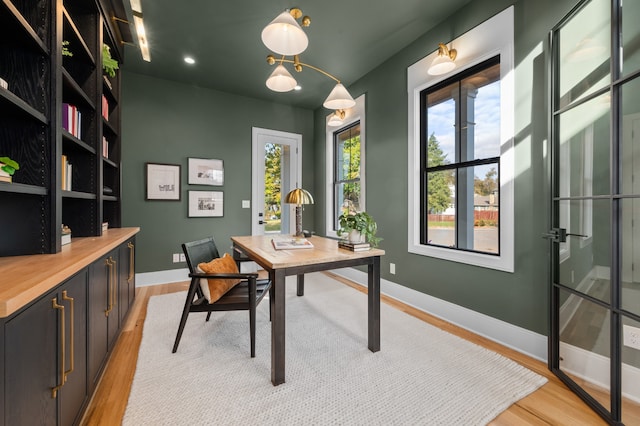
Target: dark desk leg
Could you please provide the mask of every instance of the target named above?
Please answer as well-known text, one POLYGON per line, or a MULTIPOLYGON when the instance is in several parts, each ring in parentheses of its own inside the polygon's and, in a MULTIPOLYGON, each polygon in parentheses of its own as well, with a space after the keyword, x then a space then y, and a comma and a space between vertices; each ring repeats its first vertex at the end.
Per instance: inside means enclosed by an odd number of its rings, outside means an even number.
POLYGON ((271 376, 272 384, 276 386, 285 382, 285 275, 283 270, 274 270, 272 275, 273 279, 272 289, 272 300, 270 300, 272 309, 271 336, 271 376))
POLYGON ((297 296, 303 296, 304 294, 304 274, 301 274, 297 275, 297 296))
POLYGON ((372 352, 376 352, 380 350, 380 256, 373 257, 373 263, 368 265, 368 347, 372 352))

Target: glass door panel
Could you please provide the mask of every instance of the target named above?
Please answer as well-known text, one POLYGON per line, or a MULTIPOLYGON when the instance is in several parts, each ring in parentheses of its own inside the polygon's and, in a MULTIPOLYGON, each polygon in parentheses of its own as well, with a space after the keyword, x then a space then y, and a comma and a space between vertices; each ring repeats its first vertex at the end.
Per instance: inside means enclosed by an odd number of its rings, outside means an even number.
POLYGON ((558 131, 561 148, 559 152, 560 172, 559 180, 565 184, 561 186, 561 190, 566 191, 560 197, 603 195, 610 193, 610 150, 609 146, 610 134, 610 95, 606 94, 595 98, 561 114, 558 120, 558 131))
POLYGON ((622 103, 621 113, 622 115, 622 132, 621 161, 620 171, 621 177, 621 189, 623 194, 628 195, 640 195, 640 174, 636 171, 640 170, 640 77, 623 84, 621 93, 622 103), (638 173, 639 176, 633 176, 638 173))
POLYGON ((557 31, 559 39, 558 94, 556 105, 562 108, 583 97, 593 93, 610 83, 610 25, 611 7, 610 0, 593 0, 588 3, 557 31))
MULTIPOLYGON (((638 394, 638 386, 640 386, 640 350, 629 346, 631 342, 625 342, 624 336, 634 331, 640 332, 640 322, 623 316, 623 344, 621 349, 622 357, 622 372, 621 376, 622 380, 622 420, 625 425, 640 425, 640 401, 634 396, 638 394)), ((640 298, 636 293, 636 303, 640 305, 640 298)))
POLYGON ((640 22, 640 2, 636 1, 626 1, 623 3, 622 24, 622 37, 623 73, 626 75, 640 68, 640 27, 637 22, 640 22))
POLYGON ((640 316, 640 199, 636 198, 622 200, 621 204, 622 208, 622 271, 621 275, 622 283, 622 292, 621 301, 622 309, 633 314, 640 316))
POLYGON ((577 295, 560 289, 559 329, 560 333, 560 370, 566 374, 587 393, 608 410, 610 409, 610 315, 609 310, 599 305, 577 295))

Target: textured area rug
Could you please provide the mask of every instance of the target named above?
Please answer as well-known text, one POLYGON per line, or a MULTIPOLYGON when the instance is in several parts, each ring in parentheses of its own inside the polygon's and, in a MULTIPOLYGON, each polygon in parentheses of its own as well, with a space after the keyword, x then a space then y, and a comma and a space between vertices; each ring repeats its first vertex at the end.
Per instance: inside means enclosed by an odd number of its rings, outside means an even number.
POLYGON ((367 347, 367 295, 316 272, 305 277, 305 297, 295 296, 295 278, 287 281, 286 310, 286 383, 275 387, 270 383, 270 327, 267 299, 258 308, 256 358, 250 358, 248 312, 214 312, 209 323, 205 322, 205 314, 190 314, 177 354, 171 351, 186 293, 177 293, 152 297, 149 302, 137 367, 123 425, 232 425, 247 424, 270 425, 482 425, 490 421, 516 401, 534 391, 546 382, 545 378, 500 355, 445 332, 383 303, 381 307, 381 351, 372 354, 367 347))

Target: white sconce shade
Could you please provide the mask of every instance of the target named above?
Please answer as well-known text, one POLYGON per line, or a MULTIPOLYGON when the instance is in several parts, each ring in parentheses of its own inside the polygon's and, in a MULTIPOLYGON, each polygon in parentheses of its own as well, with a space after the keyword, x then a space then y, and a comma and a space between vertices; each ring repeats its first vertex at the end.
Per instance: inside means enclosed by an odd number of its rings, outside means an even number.
POLYGON ((266 47, 272 51, 281 55, 290 56, 302 53, 308 47, 308 39, 306 34, 297 22, 287 10, 279 15, 264 28, 261 35, 262 40, 266 47))
POLYGON ((428 70, 428 74, 433 75, 441 75, 449 72, 453 70, 456 66, 453 60, 449 56, 445 55, 438 55, 434 60, 428 70))
POLYGON ((291 75, 282 64, 279 64, 268 78, 266 81, 266 86, 273 91, 280 92, 287 92, 292 90, 296 87, 297 83, 295 79, 291 75))
POLYGON ((337 114, 333 113, 330 117, 327 124, 331 127, 335 127, 340 126, 343 122, 343 121, 337 114))
POLYGON ((345 87, 341 83, 337 83, 324 102, 323 106, 328 109, 332 109, 336 110, 341 109, 347 109, 353 107, 356 103, 345 87))

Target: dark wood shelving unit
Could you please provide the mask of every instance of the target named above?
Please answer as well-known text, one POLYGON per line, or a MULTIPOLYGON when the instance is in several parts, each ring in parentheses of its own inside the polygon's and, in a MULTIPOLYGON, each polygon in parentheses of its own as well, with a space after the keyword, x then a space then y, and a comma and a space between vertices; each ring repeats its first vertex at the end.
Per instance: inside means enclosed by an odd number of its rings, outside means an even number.
POLYGON ((0 182, 0 223, 7 224, 8 233, 0 244, 0 256, 54 253, 61 251, 61 225, 70 226, 74 237, 102 235, 102 222, 109 222, 109 228, 121 228, 120 161, 120 74, 113 77, 102 74, 102 43, 109 45, 112 58, 122 63, 124 42, 131 42, 131 29, 111 17, 125 18, 122 0, 0 0, 0 25, 9 36, 0 41, 0 77, 8 83, 8 90, 0 89, 0 156, 7 156, 20 163, 20 169, 14 174, 12 183, 0 182), (68 123, 63 126, 63 108, 65 104, 72 105, 80 115, 70 130, 68 123), (67 48, 73 56, 62 55, 62 41, 68 42, 67 48), (108 112, 103 112, 103 95, 108 105, 108 112), (70 188, 64 185, 63 176, 70 179, 70 188), (71 166, 63 171, 63 157, 71 166), (106 140, 108 151, 104 151, 106 140))

